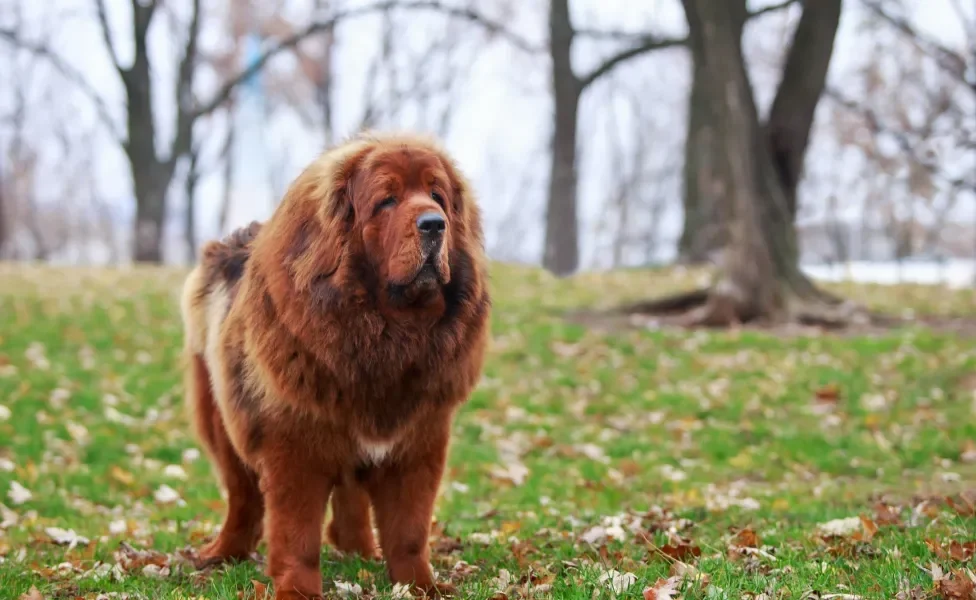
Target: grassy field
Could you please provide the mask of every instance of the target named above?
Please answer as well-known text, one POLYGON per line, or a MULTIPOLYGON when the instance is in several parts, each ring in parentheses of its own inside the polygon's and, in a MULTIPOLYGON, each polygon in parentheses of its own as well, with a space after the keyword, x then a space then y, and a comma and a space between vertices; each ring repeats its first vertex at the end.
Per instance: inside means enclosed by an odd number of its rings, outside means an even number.
MULTIPOLYGON (((565 320, 566 309, 604 306, 694 285, 701 273, 632 271, 555 280, 533 269, 494 265, 493 344, 482 383, 460 415, 438 510, 433 562, 441 578, 455 581, 463 598, 904 598, 971 598, 974 585, 976 448, 976 340, 917 328, 858 336, 775 335, 757 331, 680 332, 641 327, 604 332, 565 320)), ((174 270, 64 270, 0 265, 0 598, 254 598, 269 584, 258 561, 201 573, 187 567, 179 551, 212 535, 223 514, 221 495, 183 416, 178 356, 182 338, 177 302, 183 272, 174 270)), ((966 316, 974 313, 974 295, 935 288, 834 287, 888 312, 966 316)), ((393 598, 381 564, 343 558, 324 547, 322 569, 327 594, 393 598)))

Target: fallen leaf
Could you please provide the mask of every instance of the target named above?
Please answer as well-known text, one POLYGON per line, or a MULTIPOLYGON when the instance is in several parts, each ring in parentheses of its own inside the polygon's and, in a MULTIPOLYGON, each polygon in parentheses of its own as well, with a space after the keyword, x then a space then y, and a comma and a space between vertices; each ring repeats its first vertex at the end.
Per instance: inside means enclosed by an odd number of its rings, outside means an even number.
POLYGON ((823 535, 832 536, 848 536, 852 535, 856 532, 860 531, 863 526, 860 517, 851 517, 842 519, 835 519, 821 524, 817 527, 823 535))
POLYGON ((334 583, 338 594, 345 598, 358 598, 362 593, 362 589, 360 585, 353 583, 349 583, 336 580, 334 583))
POLYGON ((268 597, 267 585, 257 580, 252 580, 252 584, 254 589, 254 596, 256 600, 263 600, 268 597))
POLYGON ((179 504, 183 502, 178 492, 166 484, 161 484, 154 494, 154 498, 158 504, 171 504, 175 503, 179 504))
POLYGON ((902 526, 903 524, 899 512, 888 504, 878 502, 874 508, 874 520, 878 526, 902 526))
POLYGON ((10 488, 7 495, 12 504, 16 506, 27 502, 32 499, 33 495, 30 491, 17 481, 11 481, 10 488))
POLYGON ((862 525, 862 531, 854 532, 853 539, 861 541, 871 541, 878 530, 877 525, 869 518, 862 515, 859 517, 862 525))
POLYGON ((398 583, 393 586, 391 597, 395 600, 402 600, 411 597, 410 588, 408 584, 398 583))
POLYGON ((967 440, 964 444, 960 456, 961 463, 971 463, 976 462, 976 443, 972 440, 967 440))
POLYGON ((840 397, 840 391, 839 386, 835 383, 831 383, 815 390, 814 394, 817 401, 827 403, 835 403, 839 401, 840 397))
POLYGON ((39 592, 36 587, 32 586, 28 592, 20 596, 19 600, 44 600, 44 596, 39 592))
POLYGON ((44 530, 50 538, 57 544, 62 545, 67 545, 70 550, 78 545, 87 545, 90 540, 77 534, 74 530, 66 530, 55 527, 49 527, 44 530))
POLYGON ((970 600, 976 596, 976 584, 971 576, 960 570, 955 570, 947 577, 941 578, 936 584, 936 589, 944 600, 970 600))
POLYGON ((113 465, 110 470, 109 474, 112 479, 126 486, 131 486, 135 480, 134 476, 117 465, 113 465))
POLYGON ((114 553, 114 557, 117 564, 123 571, 143 571, 147 565, 153 565, 160 568, 168 566, 170 561, 168 556, 157 551, 151 550, 137 550, 124 541, 120 542, 118 550, 114 553))
POLYGON ((946 497, 946 502, 955 512, 961 516, 969 517, 976 515, 976 506, 964 496, 960 496, 960 500, 958 502, 951 497, 946 497))
POLYGON ((652 552, 658 553, 670 559, 687 563, 687 559, 691 557, 697 557, 701 555, 701 548, 685 540, 679 538, 670 543, 660 547, 653 548, 652 552))
POLYGON ((683 562, 677 561, 672 564, 669 573, 672 577, 677 577, 684 581, 689 581, 697 583, 701 587, 706 587, 710 581, 709 575, 703 573, 693 566, 683 562))
POLYGON ((944 560, 949 559, 960 562, 966 562, 976 554, 976 541, 962 543, 955 541, 950 542, 947 547, 931 539, 926 539, 925 543, 937 557, 944 560))
POLYGON ((529 474, 529 469, 523 463, 513 461, 502 467, 495 467, 490 471, 491 476, 497 479, 510 482, 517 486, 522 485, 529 474))
POLYGON ((752 528, 746 528, 741 530, 737 533, 733 542, 734 546, 743 547, 758 548, 761 544, 759 537, 752 528))
POLYGON ((633 573, 628 572, 624 573, 612 569, 602 573, 599 579, 600 583, 605 584, 609 581, 609 586, 614 595, 621 594, 631 587, 636 582, 637 578, 633 573))
POLYGON ((674 600, 678 592, 677 587, 680 582, 680 577, 670 577, 667 579, 660 579, 651 587, 645 588, 643 591, 644 600, 674 600))

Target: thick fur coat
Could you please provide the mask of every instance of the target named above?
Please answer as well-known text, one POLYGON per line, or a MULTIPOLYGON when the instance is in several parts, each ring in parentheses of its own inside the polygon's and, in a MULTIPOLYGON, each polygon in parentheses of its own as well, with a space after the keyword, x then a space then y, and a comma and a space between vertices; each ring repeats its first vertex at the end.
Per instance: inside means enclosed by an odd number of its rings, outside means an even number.
POLYGON ((428 538, 435 499, 445 465, 452 419, 480 377, 488 337, 489 299, 481 218, 471 187, 449 156, 435 141, 412 135, 360 135, 325 153, 296 178, 269 221, 240 229, 225 240, 206 243, 183 291, 187 397, 197 432, 228 493, 228 510, 220 535, 200 551, 201 564, 248 557, 263 535, 268 545, 268 569, 278 599, 319 597, 323 591, 319 563, 324 514, 331 497, 333 515, 326 534, 338 550, 385 559, 391 581, 437 593, 429 561, 428 538), (380 545, 373 538, 371 507, 380 545))

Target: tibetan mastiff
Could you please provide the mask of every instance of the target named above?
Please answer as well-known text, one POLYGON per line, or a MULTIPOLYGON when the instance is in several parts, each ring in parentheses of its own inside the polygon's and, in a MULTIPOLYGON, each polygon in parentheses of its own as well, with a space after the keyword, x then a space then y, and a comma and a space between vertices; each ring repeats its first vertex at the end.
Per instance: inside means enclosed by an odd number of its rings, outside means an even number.
POLYGON ((413 134, 361 134, 324 153, 297 177, 269 220, 242 228, 223 240, 205 243, 199 263, 185 281, 181 306, 184 321, 187 401, 197 432, 228 494, 227 512, 220 534, 198 552, 199 566, 248 557, 263 536, 268 544, 267 574, 273 579, 276 599, 320 597, 323 591, 319 563, 324 516, 331 497, 332 517, 325 534, 338 550, 384 560, 391 582, 410 585, 415 592, 439 593, 429 562, 429 534, 436 494, 444 471, 452 420, 479 380, 487 345, 490 307, 481 217, 472 187, 437 141, 413 134))

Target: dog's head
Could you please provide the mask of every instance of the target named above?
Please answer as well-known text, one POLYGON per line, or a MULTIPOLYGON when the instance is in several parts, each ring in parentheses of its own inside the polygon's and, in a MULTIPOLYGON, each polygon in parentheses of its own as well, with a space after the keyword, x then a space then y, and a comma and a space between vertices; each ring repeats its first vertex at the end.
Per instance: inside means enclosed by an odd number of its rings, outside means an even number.
POLYGON ((381 280, 396 293, 418 294, 448 284, 452 275, 449 254, 457 222, 462 218, 464 200, 460 182, 453 176, 445 158, 432 150, 421 146, 402 144, 376 147, 362 157, 345 191, 353 210, 352 245, 361 245, 363 252, 381 280))
POLYGON ((257 249, 255 258, 287 267, 291 285, 328 304, 350 297, 372 297, 385 305, 402 309, 443 303, 445 293, 473 283, 473 270, 482 268, 483 237, 478 207, 469 185, 446 152, 431 140, 416 136, 388 136, 362 135, 324 154, 294 181, 262 237, 266 250, 257 249))

